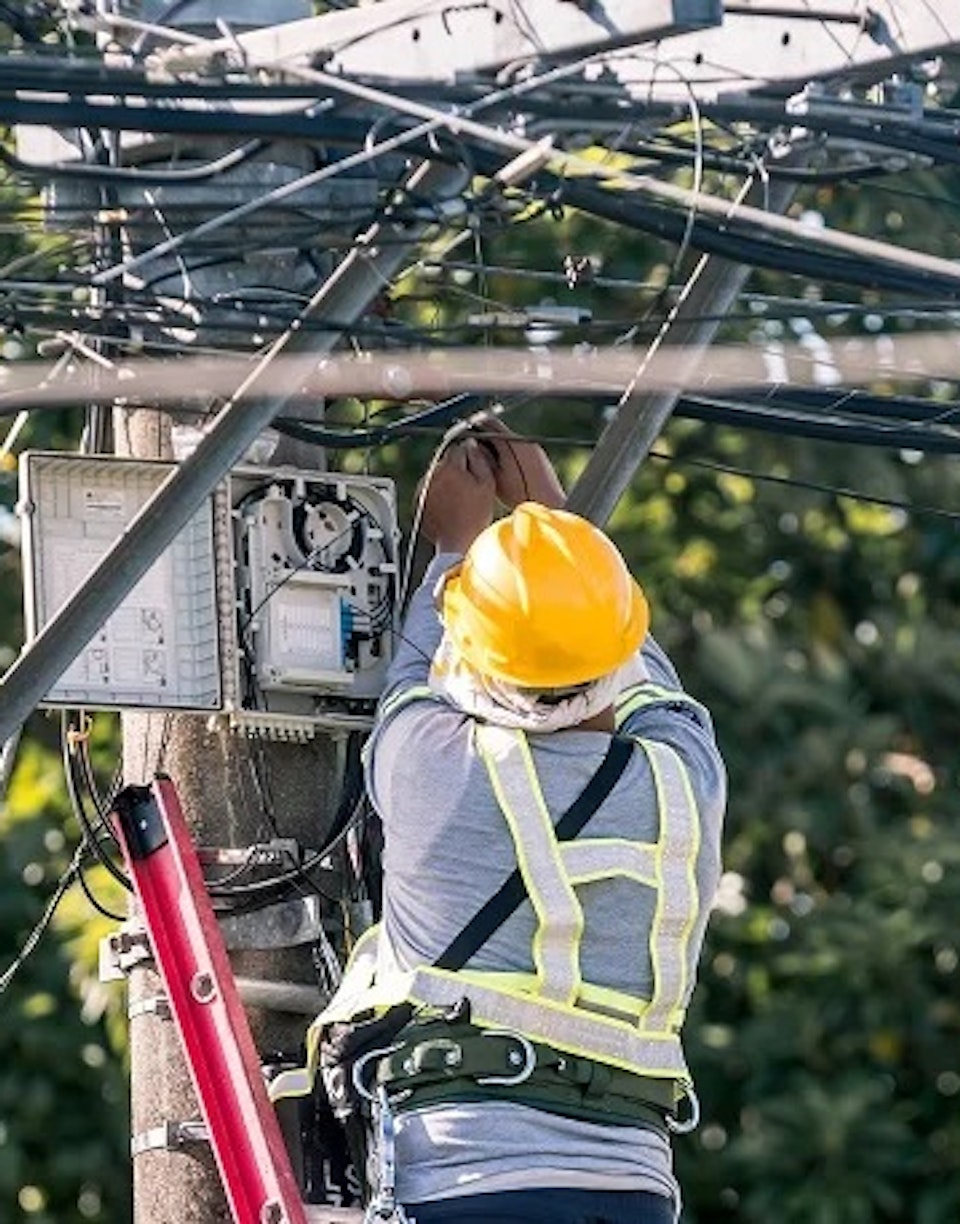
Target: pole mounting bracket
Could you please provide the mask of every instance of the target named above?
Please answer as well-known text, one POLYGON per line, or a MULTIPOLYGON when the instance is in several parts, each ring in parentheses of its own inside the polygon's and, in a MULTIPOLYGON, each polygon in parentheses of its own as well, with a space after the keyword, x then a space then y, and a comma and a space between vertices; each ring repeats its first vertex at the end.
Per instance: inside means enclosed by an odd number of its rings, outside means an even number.
POLYGON ((182 1121, 168 1120, 161 1124, 134 1135, 131 1139, 131 1156, 135 1157, 149 1151, 166 1150, 180 1150, 190 1144, 209 1142, 209 1133, 205 1123, 198 1119, 182 1121))

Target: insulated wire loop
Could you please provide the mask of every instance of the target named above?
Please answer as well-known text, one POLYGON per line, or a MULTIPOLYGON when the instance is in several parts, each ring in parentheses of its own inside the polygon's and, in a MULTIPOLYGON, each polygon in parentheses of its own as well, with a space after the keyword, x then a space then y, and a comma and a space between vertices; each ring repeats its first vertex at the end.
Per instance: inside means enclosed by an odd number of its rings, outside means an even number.
POLYGON ((89 759, 84 762, 85 740, 90 731, 85 727, 82 731, 71 725, 69 712, 64 711, 61 719, 62 757, 69 799, 87 848, 92 855, 125 890, 132 891, 132 883, 123 871, 118 867, 104 847, 104 840, 115 841, 107 819, 108 811, 100 806, 89 759), (85 798, 92 802, 96 813, 92 819, 87 811, 85 798))

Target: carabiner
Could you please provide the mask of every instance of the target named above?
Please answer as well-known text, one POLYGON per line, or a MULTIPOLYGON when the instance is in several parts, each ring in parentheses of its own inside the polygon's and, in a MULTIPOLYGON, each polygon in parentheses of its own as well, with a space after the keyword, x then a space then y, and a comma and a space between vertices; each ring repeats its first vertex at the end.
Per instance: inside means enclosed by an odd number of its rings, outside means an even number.
POLYGON ((406 1042, 398 1042, 387 1047, 379 1048, 369 1051, 354 1062, 351 1071, 351 1078, 353 1087, 358 1096, 367 1101, 375 1101, 376 1093, 367 1088, 363 1080, 363 1073, 370 1062, 383 1058, 403 1048, 406 1042))
POLYGON ((684 1083, 682 1087, 684 1096, 690 1104, 690 1117, 681 1120, 674 1116, 668 1115, 665 1120, 667 1128, 674 1134, 687 1134, 697 1129, 700 1123, 701 1111, 699 1099, 692 1084, 684 1083))

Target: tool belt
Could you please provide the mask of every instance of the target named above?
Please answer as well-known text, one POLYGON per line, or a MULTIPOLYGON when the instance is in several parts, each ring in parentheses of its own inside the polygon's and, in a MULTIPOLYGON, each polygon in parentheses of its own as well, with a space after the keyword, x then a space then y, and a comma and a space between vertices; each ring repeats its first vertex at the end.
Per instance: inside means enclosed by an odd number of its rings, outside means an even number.
POLYGON ((676 1081, 639 1076, 584 1057, 565 1054, 513 1031, 482 1029, 449 1013, 447 1017, 411 1021, 398 1032, 389 1049, 379 1052, 370 1081, 384 1086, 394 1114, 440 1104, 496 1100, 514 1102, 567 1117, 613 1125, 643 1125, 663 1131, 676 1106, 678 1097, 676 1081))

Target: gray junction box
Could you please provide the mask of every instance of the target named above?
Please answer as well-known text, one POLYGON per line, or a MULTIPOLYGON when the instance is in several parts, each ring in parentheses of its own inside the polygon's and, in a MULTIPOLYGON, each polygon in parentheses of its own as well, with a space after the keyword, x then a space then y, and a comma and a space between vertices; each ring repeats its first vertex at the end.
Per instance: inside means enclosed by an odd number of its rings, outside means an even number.
MULTIPOLYGON (((240 731, 299 739, 320 727, 366 725, 382 688, 397 634, 397 513, 393 482, 385 478, 243 466, 232 472, 117 609, 48 694, 44 704, 109 709, 142 708, 221 713, 240 731)), ((81 585, 174 467, 171 462, 29 451, 21 455, 20 476, 25 613, 28 639, 32 639, 81 585)))

